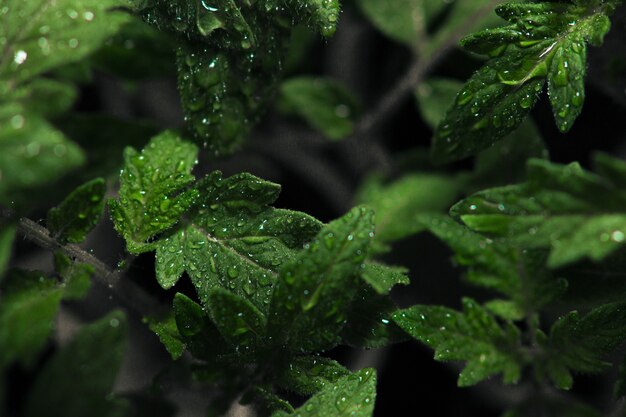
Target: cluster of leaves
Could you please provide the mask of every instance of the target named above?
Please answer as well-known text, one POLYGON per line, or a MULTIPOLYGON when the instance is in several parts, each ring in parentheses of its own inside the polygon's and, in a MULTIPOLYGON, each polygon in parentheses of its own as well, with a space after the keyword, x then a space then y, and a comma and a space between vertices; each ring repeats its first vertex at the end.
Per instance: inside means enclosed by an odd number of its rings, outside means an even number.
MULTIPOLYGON (((519 383, 529 368, 538 385, 571 389, 575 373, 598 373, 611 367, 605 358, 626 340, 626 307, 612 280, 597 281, 595 297, 582 297, 586 304, 576 304, 577 266, 620 263, 626 240, 626 163, 603 154, 595 156, 595 174, 576 165, 551 164, 535 125, 526 118, 546 82, 558 129, 568 131, 583 107, 587 43, 598 47, 606 35, 617 0, 506 3, 495 10, 510 25, 497 28, 491 2, 402 0, 406 13, 398 13, 392 1, 356 0, 357 5, 374 26, 427 62, 455 43, 459 32, 480 31, 461 41, 465 50, 490 57, 466 84, 443 78, 425 79, 414 92, 423 118, 434 130, 433 159, 441 163, 477 154, 474 171, 449 174, 428 166, 391 182, 377 175, 367 180, 356 199, 363 204, 327 225, 302 212, 274 208, 281 186, 244 172, 225 178, 218 170, 198 179, 193 173, 201 145, 218 155, 238 148, 277 91, 279 111, 298 116, 332 140, 350 136, 362 107, 349 91, 334 80, 317 77, 294 77, 278 85, 289 42, 300 23, 328 37, 333 34, 340 9, 337 0, 219 0, 210 4, 199 0, 9 1, 0 10, 0 204, 23 200, 19 195, 56 180, 88 160, 83 150, 68 137, 83 134, 80 117, 58 119, 74 102, 81 73, 98 67, 130 79, 150 71, 174 71, 172 64, 125 68, 118 64, 129 57, 121 45, 128 36, 150 50, 157 39, 175 52, 179 86, 190 142, 171 130, 155 135, 140 151, 128 146, 124 151, 117 196, 107 201, 113 223, 132 255, 155 252, 155 280, 166 291, 188 277, 196 294, 177 292, 166 312, 144 318, 177 364, 190 369, 194 379, 217 389, 209 407, 212 415, 223 415, 236 400, 268 416, 372 416, 377 375, 372 368, 353 372, 321 354, 341 345, 374 349, 412 337, 434 348, 436 360, 465 362, 458 384, 467 387, 501 373, 505 383, 519 383), (462 311, 443 306, 417 305, 399 311, 389 295, 393 287, 410 283, 405 270, 375 260, 397 241, 426 230, 451 247, 456 263, 467 269, 465 280, 497 295, 486 300, 462 299, 462 311), (504 163, 511 178, 498 178, 504 163), (305 402, 294 407, 292 394, 305 402)), ((0 243, 0 412, 7 400, 7 375, 18 367, 34 373, 34 383, 23 406, 25 415, 173 415, 173 407, 149 394, 110 395, 126 347, 125 315, 116 311, 78 331, 69 342, 50 343, 61 304, 79 302, 88 294, 95 268, 67 256, 101 220, 105 204, 106 180, 98 177, 79 186, 47 214, 47 228, 39 233, 64 250, 55 253, 54 274, 12 269, 5 273, 17 228, 24 230, 24 219, 1 225, 0 243)), ((597 416, 595 410, 555 395, 542 395, 509 411, 506 416, 564 415, 597 416)), ((108 134, 120 127, 144 136, 153 129, 115 122, 108 134)), ((622 397, 626 379, 622 374, 615 390, 622 397)), ((114 163, 101 161, 103 173, 118 168, 114 163)))

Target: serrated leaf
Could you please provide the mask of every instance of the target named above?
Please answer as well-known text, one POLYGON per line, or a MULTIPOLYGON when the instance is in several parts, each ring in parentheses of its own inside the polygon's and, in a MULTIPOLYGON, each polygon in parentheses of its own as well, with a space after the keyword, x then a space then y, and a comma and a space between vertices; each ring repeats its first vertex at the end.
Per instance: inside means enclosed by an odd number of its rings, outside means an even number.
POLYGON ((171 314, 163 318, 147 318, 143 320, 148 323, 149 329, 156 334, 161 342, 165 347, 167 351, 174 360, 180 359, 185 349, 185 345, 179 333, 176 320, 173 314, 171 314))
POLYGON ((86 183, 78 187, 67 196, 58 206, 54 207, 48 211, 47 222, 48 228, 55 238, 62 242, 79 243, 83 241, 87 235, 99 222, 103 214, 104 202, 104 196, 106 189, 105 181, 101 178, 97 178, 86 183))
POLYGON ((407 268, 390 266, 375 262, 364 263, 364 265, 361 276, 378 294, 388 294, 395 285, 406 285, 410 284, 410 278, 406 275, 408 271, 407 268))
POLYGON ((281 110, 288 113, 295 113, 304 119, 307 123, 330 139, 337 140, 342 139, 352 133, 355 120, 360 114, 360 106, 357 100, 345 86, 331 79, 308 77, 299 77, 286 80, 280 85, 281 101, 279 105, 281 110))
POLYGON ((251 301, 260 311, 267 312, 272 290, 280 266, 294 257, 299 249, 319 231, 320 223, 311 217, 301 213, 271 208, 267 205, 276 199, 280 190, 279 186, 245 173, 223 179, 220 172, 214 172, 201 183, 201 205, 191 215, 187 226, 157 243, 157 278, 164 288, 171 287, 185 271, 189 274, 203 303, 208 306, 208 295, 213 289, 224 288, 251 301))
POLYGON ((76 417, 88 415, 106 417, 118 415, 119 408, 115 401, 109 398, 126 348, 126 332, 127 328, 125 316, 120 312, 114 312, 96 322, 81 329, 69 344, 56 353, 46 364, 36 380, 27 403, 25 416, 30 417, 45 415, 53 417, 76 417))
POLYGON ((371 417, 373 413, 374 409, 376 390, 376 374, 374 369, 364 369, 355 373, 343 377, 332 384, 328 384, 320 391, 299 408, 290 414, 283 412, 274 413, 272 417, 283 417, 295 415, 303 417, 325 416, 342 417, 371 417))
POLYGON ((183 141, 172 132, 165 132, 155 138, 139 153, 132 148, 126 148, 124 155, 124 167, 120 176, 119 200, 109 200, 109 204, 116 229, 126 240, 128 251, 136 254, 148 251, 155 247, 147 241, 176 224, 191 205, 199 193, 194 189, 185 190, 195 179, 191 172, 197 158, 197 148, 193 145, 183 141))
POLYGON ((215 289, 210 292, 208 296, 208 301, 209 307, 213 321, 224 338, 235 347, 241 348, 243 351, 252 350, 260 343, 265 334, 266 321, 264 315, 252 304, 247 300, 229 292, 223 289, 215 289))
POLYGON ((585 42, 599 44, 610 26, 606 14, 609 10, 601 7, 591 8, 562 3, 509 3, 499 6, 496 10, 499 15, 510 22, 509 26, 482 31, 464 39, 463 46, 468 50, 493 57, 481 69, 477 71, 458 94, 455 102, 436 131, 432 154, 435 161, 442 163, 470 156, 490 146, 515 129, 524 119, 534 105, 547 77, 549 81, 549 90, 559 128, 563 131, 568 131, 579 112, 584 96, 585 42))
POLYGON ((597 373, 606 369, 612 365, 604 361, 604 357, 622 343, 626 338, 626 305, 619 303, 603 305, 594 309, 582 317, 576 312, 572 312, 559 319, 551 328, 549 339, 543 343, 548 353, 545 364, 548 374, 556 384, 565 389, 571 388, 572 379, 554 378, 555 370, 564 373, 575 371, 587 373, 597 373))
POLYGON ((86 160, 83 152, 73 143, 69 141, 59 132, 38 116, 21 112, 20 106, 7 108, 0 106, 0 201, 9 205, 10 196, 17 191, 49 183, 58 179, 64 174, 80 166, 86 160))
POLYGON ((32 1, 8 0, 0 13, 0 38, 6 39, 3 57, 0 61, 0 85, 4 81, 11 80, 18 83, 66 63, 79 60, 102 45, 104 41, 116 32, 121 25, 131 17, 125 12, 111 10, 124 4, 119 0, 62 0, 53 2, 46 0, 36 0, 32 1))
POLYGON ((2 296, 0 300, 0 352, 0 370, 16 360, 27 366, 31 365, 39 352, 44 346, 52 331, 55 318, 64 292, 51 280, 45 277, 40 272, 13 271, 2 281, 2 296))
POLYGON ((453 177, 436 174, 411 174, 387 185, 379 177, 372 177, 361 186, 356 199, 361 203, 367 204, 374 209, 376 216, 376 236, 375 243, 389 243, 409 236, 424 230, 423 225, 416 220, 418 216, 425 213, 438 213, 447 210, 455 200, 460 190, 462 184, 453 177))
POLYGON ((521 375, 521 369, 525 361, 520 351, 521 345, 519 330, 509 322, 500 325, 494 317, 473 300, 463 299, 463 313, 442 306, 416 306, 400 311, 393 316, 396 323, 412 336, 435 349, 435 359, 442 361, 467 361, 466 365, 458 380, 459 387, 473 385, 495 374, 502 373, 504 382, 508 384, 517 382, 521 375))
POLYGON ((92 265, 79 263, 72 261, 69 257, 62 253, 56 252, 54 256, 55 271, 59 274, 62 280, 63 295, 63 299, 68 300, 78 300, 83 298, 87 293, 91 286, 91 278, 95 271, 95 269, 92 265))
POLYGON ((523 250, 517 245, 504 241, 497 241, 481 235, 445 216, 428 215, 424 216, 421 220, 428 230, 451 247, 455 254, 455 261, 459 264, 468 268, 466 279, 473 284, 495 290, 507 296, 516 304, 518 309, 525 311, 537 309, 550 303, 563 294, 567 286, 567 282, 561 279, 556 279, 546 266, 547 252, 541 249, 531 250, 527 249, 523 250))
POLYGON ((277 383, 283 388, 301 395, 312 395, 322 390, 327 386, 337 381, 351 372, 334 360, 325 357, 308 355, 306 356, 297 356, 291 360, 286 368, 277 378, 277 383))
POLYGON ((272 337, 275 344, 286 344, 291 351, 315 352, 328 349, 337 345, 340 339, 339 334, 345 323, 349 303, 356 296, 359 269, 366 256, 373 229, 373 212, 365 207, 356 207, 341 218, 330 223, 323 228, 312 242, 292 261, 283 266, 272 296, 268 321, 268 335, 272 337))
POLYGON ((473 195, 454 206, 450 211, 473 230, 499 237, 505 237, 515 244, 528 248, 546 247, 551 249, 548 264, 552 267, 558 267, 587 258, 597 261, 605 258, 623 244, 626 228, 626 217, 623 213, 623 205, 626 200, 626 193, 607 179, 585 171, 577 164, 561 165, 535 159, 528 162, 528 183, 486 190, 473 195))

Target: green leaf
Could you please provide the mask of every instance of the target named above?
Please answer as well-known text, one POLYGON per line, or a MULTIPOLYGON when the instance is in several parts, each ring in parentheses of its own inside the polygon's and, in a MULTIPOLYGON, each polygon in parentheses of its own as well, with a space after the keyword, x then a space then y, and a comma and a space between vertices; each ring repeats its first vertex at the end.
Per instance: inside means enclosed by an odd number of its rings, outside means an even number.
POLYGON ((426 27, 430 19, 442 11, 446 6, 448 2, 437 0, 404 0, 388 1, 366 0, 358 0, 357 5, 376 28, 389 37, 410 47, 414 47, 420 40, 420 36, 424 36, 426 27))
POLYGON ((409 174, 394 182, 385 185, 379 177, 372 177, 362 185, 357 195, 357 201, 367 204, 374 209, 376 216, 376 238, 375 243, 389 243, 416 234, 424 229, 423 225, 417 221, 418 216, 425 213, 436 213, 446 211, 458 196, 461 186, 460 181, 448 176, 436 174, 423 174, 409 174))
POLYGON ((544 366, 548 374, 560 388, 569 389, 572 384, 571 376, 568 378, 558 377, 562 373, 568 374, 572 371, 588 373, 597 373, 605 370, 612 365, 604 361, 603 358, 621 344, 626 338, 626 306, 622 303, 615 303, 602 306, 594 309, 582 317, 575 311, 568 314, 558 320, 551 328, 549 339, 543 343, 548 353, 544 366))
POLYGON ((63 297, 66 300, 79 300, 85 297, 91 287, 91 278, 95 271, 93 265, 76 263, 67 256, 60 252, 55 252, 54 257, 55 271, 59 274, 62 279, 63 297))
POLYGON ((266 313, 274 284, 281 265, 294 258, 304 243, 311 239, 320 230, 320 222, 302 213, 276 209, 268 206, 278 197, 280 186, 245 173, 223 179, 220 172, 214 172, 198 184, 202 196, 197 207, 189 216, 190 221, 173 234, 157 242, 157 278, 164 288, 172 287, 185 270, 189 274, 203 303, 208 306, 208 295, 213 289, 224 288, 252 302, 256 308, 266 313))
POLYGON ((164 288, 171 288, 186 271, 190 277, 204 305, 208 306, 208 296, 213 289, 224 288, 250 301, 262 312, 267 313, 273 283, 277 280, 279 266, 293 258, 303 245, 319 231, 321 224, 311 217, 302 213, 276 209, 269 206, 278 196, 281 187, 246 173, 223 179, 220 172, 214 172, 192 186, 193 177, 190 172, 197 153, 195 147, 167 133, 152 140, 141 154, 131 149, 127 150, 127 159, 122 176, 120 199, 111 202, 112 212, 116 227, 126 239, 128 247, 135 252, 156 249, 156 267, 157 279, 164 288), (186 220, 184 224, 176 224, 184 213, 186 220), (178 158, 172 158, 172 154, 179 154, 178 158))
POLYGON ((77 97, 78 93, 75 86, 68 83, 46 78, 36 78, 21 85, 2 98, 14 104, 18 104, 32 113, 49 117, 55 117, 65 112, 70 109, 77 97))
POLYGON ((124 5, 121 0, 61 0, 53 2, 46 0, 23 1, 17 0, 8 0, 0 15, 0 38, 7 39, 3 47, 4 51, 0 64, 0 86, 3 81, 11 80, 18 83, 66 63, 78 61, 98 48, 106 40, 117 31, 120 26, 129 19, 129 14, 111 9, 124 5))
POLYGON ((52 182, 60 178, 64 174, 80 166, 84 161, 85 157, 83 153, 76 145, 69 141, 59 132, 42 119, 32 114, 20 113, 21 109, 12 107, 6 113, 2 111, 8 109, 0 107, 0 202, 8 204, 11 199, 11 195, 18 190, 34 187, 52 182))
POLYGON ((493 316, 474 301, 466 298, 463 302, 463 313, 441 306, 415 306, 394 314, 395 322, 412 336, 435 349, 435 359, 442 361, 467 361, 458 381, 459 386, 468 386, 473 385, 495 374, 502 373, 504 382, 508 384, 517 382, 521 375, 521 368, 525 361, 520 351, 521 345, 519 329, 509 322, 500 325, 493 316))
POLYGON ((91 230, 100 222, 102 216, 104 205, 104 195, 106 191, 105 181, 101 178, 97 178, 80 186, 73 191, 57 206, 48 211, 47 222, 48 228, 57 240, 63 243, 69 242, 74 243, 79 243, 83 241, 91 230))
POLYGON ((252 304, 247 300, 229 292, 223 289, 216 289, 209 292, 208 301, 212 319, 218 329, 224 338, 235 347, 241 348, 244 351, 252 349, 261 342, 264 336, 266 323, 264 315, 252 304))
POLYGON ((313 241, 292 261, 284 265, 280 272, 280 276, 272 296, 268 324, 268 333, 277 345, 286 344, 291 351, 314 352, 328 349, 337 345, 340 340, 339 334, 344 325, 349 304, 356 295, 359 274, 362 263, 365 259, 373 231, 373 212, 363 207, 357 207, 339 219, 330 223, 321 230, 313 241))
POLYGON ((52 331, 55 319, 63 293, 63 292, 55 283, 38 272, 13 271, 2 281, 2 296, 0 300, 0 352, 0 370, 15 361, 19 361, 22 365, 28 366, 32 364, 40 350, 44 347, 52 331))
POLYGON ((155 246, 148 241, 176 224, 191 205, 199 192, 194 189, 186 189, 195 179, 191 172, 197 158, 197 148, 193 145, 183 141, 172 132, 165 132, 154 138, 140 154, 132 148, 126 148, 124 155, 125 162, 120 178, 119 200, 109 200, 109 204, 116 229, 125 238, 129 252, 137 254, 151 250, 155 246))
POLYGON ((451 212, 473 230, 493 236, 508 238, 512 243, 528 248, 546 247, 551 249, 548 263, 552 267, 558 267, 587 258, 598 261, 612 253, 624 243, 626 228, 626 218, 623 209, 626 199, 626 193, 607 178, 584 171, 578 164, 560 165, 540 160, 531 160, 528 164, 528 183, 486 190, 473 195, 454 206, 451 212))
POLYGON ((432 152, 435 161, 442 163, 470 156, 490 146, 515 129, 524 119, 534 105, 547 77, 549 90, 558 126, 563 132, 569 130, 580 111, 584 99, 583 80, 586 62, 585 43, 599 44, 610 27, 606 14, 609 10, 603 7, 593 8, 561 3, 510 3, 499 6, 496 10, 499 15, 510 22, 509 26, 481 31, 463 40, 463 46, 470 51, 491 56, 490 60, 474 74, 458 94, 455 101, 436 131, 432 152))
POLYGON ((283 388, 301 395, 312 395, 322 390, 327 386, 337 381, 351 372, 334 360, 319 356, 309 355, 305 356, 297 356, 291 360, 286 368, 277 378, 277 383, 283 388))
POLYGON ((379 263, 371 262, 363 265, 362 278, 379 294, 388 294, 395 285, 410 285, 410 278, 405 274, 409 271, 406 268, 389 266, 379 263))
POLYGON ((172 359, 176 360, 181 357, 185 349, 185 345, 179 333, 176 320, 173 314, 171 314, 166 317, 158 319, 149 317, 143 320, 148 324, 150 330, 157 335, 169 354, 171 355, 172 359))
POLYGON ((32 417, 44 415, 54 417, 75 417, 88 415, 99 417, 118 416, 119 408, 115 401, 109 398, 126 348, 126 320, 122 312, 114 312, 96 322, 81 329, 69 344, 57 352, 44 366, 32 389, 26 409, 25 416, 32 417))
POLYGON ((423 216, 421 221, 428 227, 429 231, 450 246, 455 254, 455 261, 460 265, 468 267, 466 279, 473 284, 496 291, 509 297, 517 309, 525 312, 534 311, 552 302, 564 293, 567 287, 567 282, 562 279, 556 279, 546 266, 547 252, 541 249, 523 249, 519 246, 506 241, 495 241, 472 231, 466 227, 445 216, 423 216))
POLYGON ((415 97, 417 101, 422 119, 434 130, 445 116, 446 111, 453 102, 457 94, 463 86, 462 82, 455 79, 447 78, 429 78, 418 86, 415 92, 415 97))
POLYGON ((345 86, 331 79, 307 77, 290 78, 280 85, 281 98, 280 107, 284 112, 297 114, 305 120, 314 128, 330 139, 337 140, 342 139, 352 133, 355 119, 359 116, 360 106, 357 100, 345 86))
POLYGON ((4 223, 2 226, 2 230, 0 230, 0 282, 2 282, 2 279, 11 259, 12 254, 13 242, 15 237, 16 231, 16 226, 11 224, 6 225, 4 223))
MULTIPOLYGON (((183 294, 177 293, 174 299, 173 307, 174 315, 178 332, 187 349, 198 359, 210 360, 214 360, 217 355, 224 353, 224 347, 226 343, 213 323, 202 307, 183 294)), ((169 347, 178 350, 180 347, 175 344, 169 347)))
POLYGON ((376 390, 376 374, 374 369, 364 369, 355 373, 343 377, 332 384, 328 383, 324 388, 291 414, 280 412, 275 413, 272 417, 284 417, 294 415, 302 417, 327 416, 338 417, 371 417, 373 413, 374 409, 376 390))

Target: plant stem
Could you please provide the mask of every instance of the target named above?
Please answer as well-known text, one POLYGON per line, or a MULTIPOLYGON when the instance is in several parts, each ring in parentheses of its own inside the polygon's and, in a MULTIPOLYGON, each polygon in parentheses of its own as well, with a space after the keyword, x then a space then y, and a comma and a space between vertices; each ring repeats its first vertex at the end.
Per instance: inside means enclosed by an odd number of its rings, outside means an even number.
MULTIPOLYGON (((91 265, 94 269, 94 275, 99 283, 115 293, 116 297, 126 306, 135 311, 142 316, 157 314, 163 310, 160 304, 134 283, 127 279, 123 279, 123 272, 111 268, 95 256, 74 244, 62 244, 51 235, 48 229, 27 218, 19 218, 17 226, 18 232, 27 239, 44 249, 54 252, 60 251, 78 262, 91 265)), ((3 217, 10 217, 9 212, 3 212, 3 217)))

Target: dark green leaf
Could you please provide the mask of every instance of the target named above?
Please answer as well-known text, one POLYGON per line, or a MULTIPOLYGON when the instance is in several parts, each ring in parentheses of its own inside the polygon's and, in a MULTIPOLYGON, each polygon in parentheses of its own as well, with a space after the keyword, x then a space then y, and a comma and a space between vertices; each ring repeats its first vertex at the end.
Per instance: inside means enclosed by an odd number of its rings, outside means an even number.
POLYGON ((150 330, 156 334, 168 352, 174 360, 179 359, 182 355, 185 349, 185 345, 179 333, 175 317, 173 314, 163 318, 158 319, 156 318, 146 318, 145 320, 148 324, 150 330))
POLYGON ((103 213, 104 203, 104 195, 106 191, 105 181, 101 178, 97 178, 82 185, 77 188, 71 193, 57 206, 49 210, 47 220, 47 226, 56 239, 63 243, 79 243, 83 241, 87 235, 100 221, 103 213))
POLYGON ((2 226, 2 230, 0 230, 0 282, 1 282, 8 265, 11 259, 12 253, 13 243, 16 232, 16 226, 11 224, 5 225, 4 223, 2 226))
POLYGON ((18 361, 24 365, 32 364, 36 356, 46 343, 52 331, 55 319, 63 293, 53 280, 47 278, 38 272, 12 271, 2 283, 2 296, 0 300, 0 352, 0 370, 14 361, 18 361))
POLYGON ((319 232, 317 236, 295 259, 284 266, 281 270, 279 279, 272 296, 268 325, 268 332, 276 344, 287 344, 290 350, 309 352, 325 350, 335 346, 340 340, 339 334, 344 325, 349 304, 356 294, 361 265, 367 255, 368 246, 373 235, 373 212, 363 207, 357 207, 341 218, 330 223, 319 232))
POLYGON ((601 372, 612 365, 604 361, 604 357, 622 343, 626 338, 626 305, 619 303, 601 306, 591 311, 582 318, 577 312, 572 312, 560 319, 552 326, 549 339, 544 342, 544 348, 549 352, 544 365, 545 371, 559 387, 566 389, 571 388, 572 382, 571 375, 568 379, 559 375, 563 374, 567 375, 571 371, 590 373, 601 372))
POLYGON ((542 90, 545 79, 548 78, 549 90, 558 126, 563 131, 569 130, 579 113, 584 99, 583 80, 586 62, 585 41, 599 45, 609 28, 606 8, 582 7, 570 4, 545 2, 541 3, 508 3, 497 7, 497 13, 510 22, 509 26, 482 31, 464 39, 463 46, 468 50, 492 57, 465 85, 436 131, 432 155, 435 161, 442 163, 472 155, 490 146, 515 129, 522 122, 536 102, 538 93, 542 90))
POLYGON ((371 417, 373 413, 374 409, 376 390, 376 374, 374 369, 363 369, 361 371, 345 376, 333 383, 326 384, 324 388, 291 414, 284 412, 276 412, 272 417, 283 417, 295 415, 302 417, 327 416, 338 417, 371 417))
POLYGON ((319 356, 297 356, 290 362, 288 367, 277 377, 277 383, 283 388, 294 392, 301 395, 311 395, 316 393, 350 373, 347 369, 334 360, 319 356))
POLYGON ((455 79, 447 78, 430 78, 418 86, 414 93, 419 106, 419 110, 423 120, 434 130, 445 116, 447 110, 454 101, 457 94, 463 86, 462 82, 455 79))
POLYGON ((380 348, 394 343, 398 343, 408 339, 407 334, 392 321, 392 316, 398 309, 389 296, 376 294, 372 289, 365 287, 359 290, 359 293, 353 302, 348 313, 347 323, 342 331, 342 339, 345 344, 361 348, 371 349, 380 348))
POLYGON ((266 321, 262 313, 247 300, 229 292, 223 289, 215 289, 210 292, 208 298, 208 303, 213 321, 224 338, 235 347, 245 350, 253 349, 264 337, 266 321))
POLYGON ((525 361, 521 353, 520 331, 508 321, 501 326, 496 319, 478 304, 471 299, 463 299, 463 313, 442 306, 416 306, 400 311, 393 316, 396 323, 411 335, 435 349, 435 359, 442 361, 466 361, 466 365, 458 380, 459 387, 473 385, 495 374, 502 373, 504 382, 509 384, 517 382, 521 375, 521 368, 525 361))
POLYGON ((339 140, 349 135, 353 132, 354 122, 360 112, 360 107, 356 99, 347 88, 334 80, 322 78, 300 77, 286 80, 280 85, 281 101, 280 106, 283 111, 297 114, 305 120, 312 126, 330 139, 339 140))
POLYGON ((117 373, 123 359, 126 346, 126 320, 122 312, 114 312, 96 322, 81 329, 69 344, 61 349, 46 363, 32 389, 26 409, 25 417, 36 417, 44 415, 52 417, 83 417, 87 415, 97 417, 109 417, 118 416, 119 406, 110 396, 117 373))

